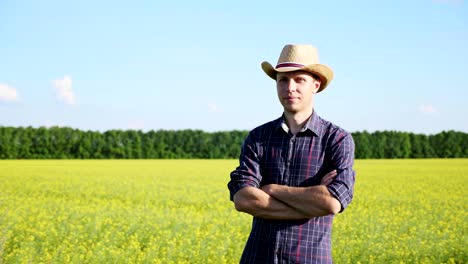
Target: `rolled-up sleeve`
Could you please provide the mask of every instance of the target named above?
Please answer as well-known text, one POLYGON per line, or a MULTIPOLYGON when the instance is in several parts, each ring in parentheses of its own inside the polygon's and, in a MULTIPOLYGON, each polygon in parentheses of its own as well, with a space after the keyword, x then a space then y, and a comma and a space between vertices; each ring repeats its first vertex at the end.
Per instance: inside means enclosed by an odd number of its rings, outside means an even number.
POLYGON ((232 201, 234 196, 236 192, 245 187, 250 186, 259 188, 262 176, 261 178, 259 159, 259 153, 256 140, 252 132, 247 136, 242 146, 239 161, 239 165, 230 175, 230 180, 228 184, 228 188, 230 192, 230 200, 232 201))
POLYGON ((350 204, 353 198, 355 179, 355 171, 353 170, 354 160, 354 152, 355 146, 351 134, 344 132, 342 132, 337 134, 332 146, 332 151, 331 156, 333 164, 336 169, 338 174, 328 186, 329 191, 341 204, 341 212, 350 204))

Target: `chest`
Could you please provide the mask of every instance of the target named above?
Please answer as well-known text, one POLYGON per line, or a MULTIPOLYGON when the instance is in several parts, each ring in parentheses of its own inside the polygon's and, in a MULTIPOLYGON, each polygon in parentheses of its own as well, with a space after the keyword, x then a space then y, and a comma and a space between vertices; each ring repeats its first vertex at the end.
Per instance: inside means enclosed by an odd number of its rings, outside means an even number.
POLYGON ((261 168, 262 180, 261 185, 272 183, 300 187, 318 185, 321 179, 330 169, 328 165, 329 155, 327 145, 327 141, 322 138, 311 136, 272 136, 268 142, 261 145, 261 168))

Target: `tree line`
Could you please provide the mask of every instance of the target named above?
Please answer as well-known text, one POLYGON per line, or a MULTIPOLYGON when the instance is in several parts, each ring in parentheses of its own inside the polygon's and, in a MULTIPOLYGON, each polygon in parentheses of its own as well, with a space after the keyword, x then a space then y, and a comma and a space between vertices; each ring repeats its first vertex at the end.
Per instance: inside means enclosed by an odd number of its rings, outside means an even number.
MULTIPOLYGON (((181 158, 188 159, 215 159, 239 158, 240 148, 249 131, 239 131, 205 132, 201 130, 163 130, 143 132, 138 130, 111 130, 103 132, 78 130, 66 127, 41 127, 37 128, 29 127, 0 127, 0 159, 177 159, 181 158)), ((418 134, 394 131, 378 131, 371 133, 365 131, 361 132, 353 132, 352 135, 356 145, 355 154, 356 159, 411 158, 468 158, 468 133, 453 131, 445 131, 432 135, 418 134)))

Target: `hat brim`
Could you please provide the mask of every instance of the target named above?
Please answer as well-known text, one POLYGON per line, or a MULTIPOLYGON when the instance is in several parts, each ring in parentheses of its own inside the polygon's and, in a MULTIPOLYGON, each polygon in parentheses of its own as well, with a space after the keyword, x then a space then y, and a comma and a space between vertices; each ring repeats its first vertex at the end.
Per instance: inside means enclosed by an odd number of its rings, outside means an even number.
POLYGON ((278 72, 287 72, 298 71, 300 70, 309 72, 318 75, 320 79, 321 83, 319 90, 316 92, 321 92, 326 88, 333 78, 334 76, 332 69, 325 65, 321 64, 315 64, 307 65, 303 67, 284 67, 279 69, 275 69, 268 61, 263 61, 261 65, 263 71, 272 79, 276 80, 276 76, 278 72))

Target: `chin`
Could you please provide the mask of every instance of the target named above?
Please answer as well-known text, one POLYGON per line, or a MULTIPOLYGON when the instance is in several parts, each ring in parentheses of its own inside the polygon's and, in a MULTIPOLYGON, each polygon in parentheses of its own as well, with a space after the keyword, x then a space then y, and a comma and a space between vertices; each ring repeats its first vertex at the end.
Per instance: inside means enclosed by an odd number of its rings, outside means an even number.
POLYGON ((288 107, 284 107, 284 111, 289 113, 294 114, 300 112, 300 110, 295 108, 288 107))

